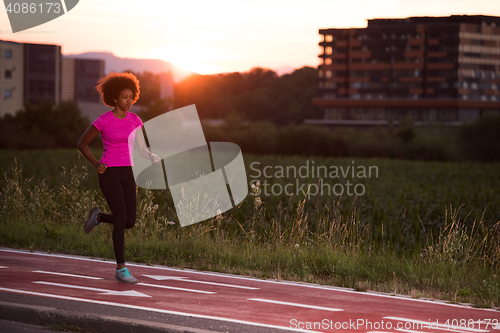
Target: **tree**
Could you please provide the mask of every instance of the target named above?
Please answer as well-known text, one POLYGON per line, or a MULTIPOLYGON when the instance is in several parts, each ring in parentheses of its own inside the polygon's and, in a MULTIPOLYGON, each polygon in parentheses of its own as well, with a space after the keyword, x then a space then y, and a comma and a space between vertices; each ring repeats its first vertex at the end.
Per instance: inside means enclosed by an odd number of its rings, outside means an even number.
POLYGON ((25 105, 24 109, 20 110, 14 115, 5 115, 0 122, 0 148, 15 149, 35 149, 58 148, 69 148, 76 147, 78 141, 82 134, 89 125, 89 121, 86 117, 82 117, 81 113, 76 102, 63 102, 55 106, 50 103, 44 103, 38 106, 29 105, 25 105))
POLYGON ((200 118, 217 118, 222 119, 235 110, 245 118, 254 121, 269 121, 278 126, 282 126, 293 123, 300 124, 307 118, 317 118, 321 110, 312 104, 312 99, 318 95, 317 82, 317 70, 310 67, 304 67, 291 73, 280 77, 272 70, 260 68, 254 68, 245 73, 232 73, 212 75, 193 75, 183 80, 175 86, 175 108, 181 107, 192 104, 196 105, 200 118))
POLYGON ((145 122, 155 117, 167 112, 172 109, 172 105, 173 105, 172 101, 169 99, 160 99, 158 98, 157 100, 151 101, 149 105, 145 107, 139 112, 137 114, 141 119, 144 123, 145 122))
POLYGON ((489 162, 500 161, 500 116, 498 115, 487 114, 479 118, 472 124, 463 126, 460 132, 460 137, 462 152, 465 158, 485 162, 489 162))

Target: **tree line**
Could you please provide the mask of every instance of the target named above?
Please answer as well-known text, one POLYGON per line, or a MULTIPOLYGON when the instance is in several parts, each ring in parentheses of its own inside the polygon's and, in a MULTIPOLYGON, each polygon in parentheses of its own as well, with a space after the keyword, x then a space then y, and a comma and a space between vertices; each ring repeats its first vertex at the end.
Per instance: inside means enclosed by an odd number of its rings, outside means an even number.
MULTIPOLYGON (((174 85, 174 100, 159 98, 159 76, 149 72, 135 73, 141 84, 141 93, 137 104, 143 109, 138 114, 144 122, 169 110, 192 104, 196 105, 208 141, 228 141, 238 144, 244 153, 264 154, 351 157, 379 157, 409 159, 451 161, 473 160, 487 162, 500 161, 500 116, 488 115, 458 129, 437 128, 433 130, 414 127, 410 122, 397 126, 368 131, 340 128, 329 129, 303 124, 304 119, 322 117, 322 111, 312 105, 312 100, 317 94, 317 74, 315 68, 303 67, 280 77, 272 70, 255 68, 245 73, 232 73, 212 75, 193 75, 174 85), (220 125, 211 124, 207 119, 224 119, 220 125)), ((57 105, 47 103, 37 106, 27 105, 13 115, 6 115, 0 118, 0 149, 31 149, 74 148, 80 136, 92 121, 82 115, 76 102, 64 102, 57 105)), ((99 148, 100 139, 92 143, 99 148)))
POLYGON ((304 67, 296 70, 292 73, 279 76, 272 70, 259 68, 255 68, 245 73, 233 73, 214 75, 195 75, 187 78, 175 86, 174 108, 176 108, 192 104, 196 105, 200 118, 212 118, 219 119, 234 115, 237 115, 247 121, 268 121, 277 126, 283 126, 291 124, 301 124, 307 118, 317 118, 322 115, 322 111, 312 105, 312 99, 318 95, 317 70, 310 67, 304 67))

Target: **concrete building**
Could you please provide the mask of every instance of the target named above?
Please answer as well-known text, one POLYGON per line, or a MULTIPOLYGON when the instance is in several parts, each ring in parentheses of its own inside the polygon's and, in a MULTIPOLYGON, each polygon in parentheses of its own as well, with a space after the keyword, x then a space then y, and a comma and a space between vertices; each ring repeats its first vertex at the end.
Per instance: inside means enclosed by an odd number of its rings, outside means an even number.
MULTIPOLYGON (((83 116, 87 117, 91 121, 112 108, 103 104, 99 94, 95 88, 101 78, 105 76, 105 61, 101 59, 62 57, 61 52, 61 46, 55 45, 20 43, 0 40, 0 117, 6 114, 14 114, 19 110, 23 109, 25 103, 36 105, 45 102, 57 104, 63 101, 77 101, 83 116)), ((173 84, 172 73, 160 73, 160 98, 173 98, 173 84)), ((142 110, 140 106, 134 105, 130 111, 136 113, 142 110)))
POLYGON ((61 99, 61 47, 57 45, 33 44, 18 43, 9 41, 0 41, 0 88, 1 92, 0 107, 0 116, 7 114, 12 114, 21 109, 25 103, 37 105, 43 102, 59 103, 61 99))
POLYGON ((83 114, 92 119, 110 108, 103 105, 95 88, 99 79, 104 76, 104 61, 99 59, 62 58, 60 45, 55 45, 20 43, 8 41, 0 41, 0 116, 7 114, 13 114, 17 111, 22 109, 25 103, 36 105, 45 102, 57 103, 73 100, 78 102, 83 114))
POLYGON ((4 41, 0 41, 0 117, 6 114, 12 114, 23 107, 24 97, 24 48, 23 44, 19 43, 4 41))
POLYGON ((100 103, 100 98, 99 94, 95 88, 100 78, 104 77, 104 61, 99 59, 89 59, 67 58, 63 58, 62 63, 62 101, 73 100, 87 102, 100 103))
POLYGON ((24 44, 24 102, 34 105, 37 105, 43 102, 51 102, 57 105, 61 100, 61 46, 57 45, 37 44, 24 44))
POLYGON ((62 101, 70 101, 75 100, 76 93, 75 83, 76 85, 75 76, 76 78, 75 67, 75 59, 63 58, 62 61, 62 77, 61 98, 62 101))
POLYGON ((99 79, 105 76, 104 72, 105 64, 104 60, 98 59, 85 59, 64 57, 62 61, 62 101, 77 101, 83 116, 85 116, 91 121, 95 119, 101 114, 111 109, 102 103, 100 96, 95 88, 98 83, 99 79))
POLYGON ((387 125, 391 122, 395 123, 410 117, 416 125, 436 124, 457 125, 471 121, 486 113, 500 113, 500 17, 480 16, 414 17, 402 19, 369 19, 367 28, 355 29, 322 29, 318 31, 323 37, 323 41, 318 44, 322 47, 321 62, 318 68, 319 86, 322 96, 313 100, 314 105, 324 107, 324 119, 306 120, 309 124, 363 126, 387 125))

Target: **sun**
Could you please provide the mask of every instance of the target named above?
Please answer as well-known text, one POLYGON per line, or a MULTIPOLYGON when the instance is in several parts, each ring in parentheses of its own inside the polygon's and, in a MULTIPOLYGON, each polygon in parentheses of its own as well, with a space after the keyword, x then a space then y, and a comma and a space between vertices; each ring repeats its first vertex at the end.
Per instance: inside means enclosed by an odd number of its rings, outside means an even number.
POLYGON ((214 64, 221 55, 217 50, 202 48, 192 44, 183 44, 181 45, 177 45, 159 46, 147 52, 147 56, 152 58, 164 60, 182 69, 188 70, 200 74, 212 74, 222 72, 225 70, 224 69, 214 64), (203 58, 199 56, 203 54, 203 58))

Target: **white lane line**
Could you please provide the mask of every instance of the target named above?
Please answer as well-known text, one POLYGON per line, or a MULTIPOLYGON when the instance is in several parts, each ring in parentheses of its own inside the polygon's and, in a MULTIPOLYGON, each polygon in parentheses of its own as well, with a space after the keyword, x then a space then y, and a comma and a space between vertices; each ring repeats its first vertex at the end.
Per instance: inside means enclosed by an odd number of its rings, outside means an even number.
POLYGON ((211 292, 199 290, 182 288, 166 286, 162 285, 158 285, 143 283, 137 283, 137 285, 139 285, 151 287, 167 289, 183 291, 190 292, 208 294, 216 294, 216 292, 211 292))
POLYGON ((35 273, 51 274, 55 275, 72 277, 76 277, 90 279, 99 280, 103 278, 87 276, 70 274, 66 273, 60 273, 56 272, 44 271, 38 270, 40 271, 32 271, 35 273))
POLYGON ((192 313, 164 310, 165 309, 152 308, 127 304, 104 301, 100 301, 88 299, 65 296, 20 290, 0 287, 0 290, 16 293, 27 294, 38 296, 54 298, 98 304, 120 307, 125 308, 142 310, 154 312, 185 316, 207 319, 223 321, 260 327, 272 328, 296 332, 315 333, 320 333, 322 332, 303 329, 296 329, 290 327, 266 324, 234 319, 221 317, 202 315, 192 313))
POLYGON ((228 284, 211 282, 206 281, 192 280, 187 280, 190 278, 186 277, 177 277, 169 276, 149 275, 142 275, 150 278, 161 281, 166 280, 179 280, 184 282, 188 282, 204 284, 211 285, 219 286, 236 288, 252 290, 257 290, 261 288, 244 286, 228 284))
POLYGON ((97 288, 82 286, 65 284, 57 283, 42 281, 35 281, 32 283, 41 284, 55 286, 59 287, 76 289, 80 289, 99 292, 103 294, 114 295, 124 296, 147 297, 151 297, 151 296, 135 291, 136 290, 120 291, 112 290, 97 288))
POLYGON ((9 268, 6 266, 0 266, 0 269, 5 268, 9 268))
POLYGON ((386 319, 409 322, 419 325, 417 327, 425 329, 433 329, 449 331, 454 332, 478 332, 476 333, 485 332, 489 332, 489 330, 486 330, 470 328, 457 326, 442 324, 435 322, 416 320, 406 318, 396 317, 388 316, 390 317, 382 317, 386 319))
POLYGON ((142 276, 148 277, 153 279, 161 281, 168 280, 179 280, 188 279, 189 277, 170 276, 166 276, 152 275, 145 275, 143 274, 142 276))
MULTIPOLYGON (((221 273, 197 271, 193 269, 181 269, 156 265, 151 266, 142 264, 130 263, 126 262, 128 266, 184 273, 198 274, 208 276, 213 276, 231 279, 237 279, 251 281, 257 283, 266 283, 293 286, 303 288, 309 288, 329 291, 351 293, 359 295, 361 293, 352 289, 331 286, 310 284, 311 283, 303 283, 288 281, 264 280, 256 278, 241 276, 237 276, 221 273)), ((471 311, 492 312, 499 313, 494 309, 490 309, 486 308, 478 309, 458 304, 452 304, 444 301, 419 299, 402 296, 403 295, 395 296, 388 294, 367 291, 362 293, 362 295, 387 298, 398 300, 433 304, 437 305, 467 309, 471 311)), ((8 252, 22 254, 43 256, 101 263, 116 265, 116 262, 112 260, 96 259, 81 256, 58 254, 52 254, 43 252, 5 248, 0 248, 0 252, 8 252)))
POLYGON ((343 311, 343 309, 332 308, 324 307, 294 303, 286 302, 270 300, 257 298, 249 298, 248 300, 263 302, 275 304, 286 305, 298 307, 314 309, 319 310, 331 311, 334 312, 343 311))

